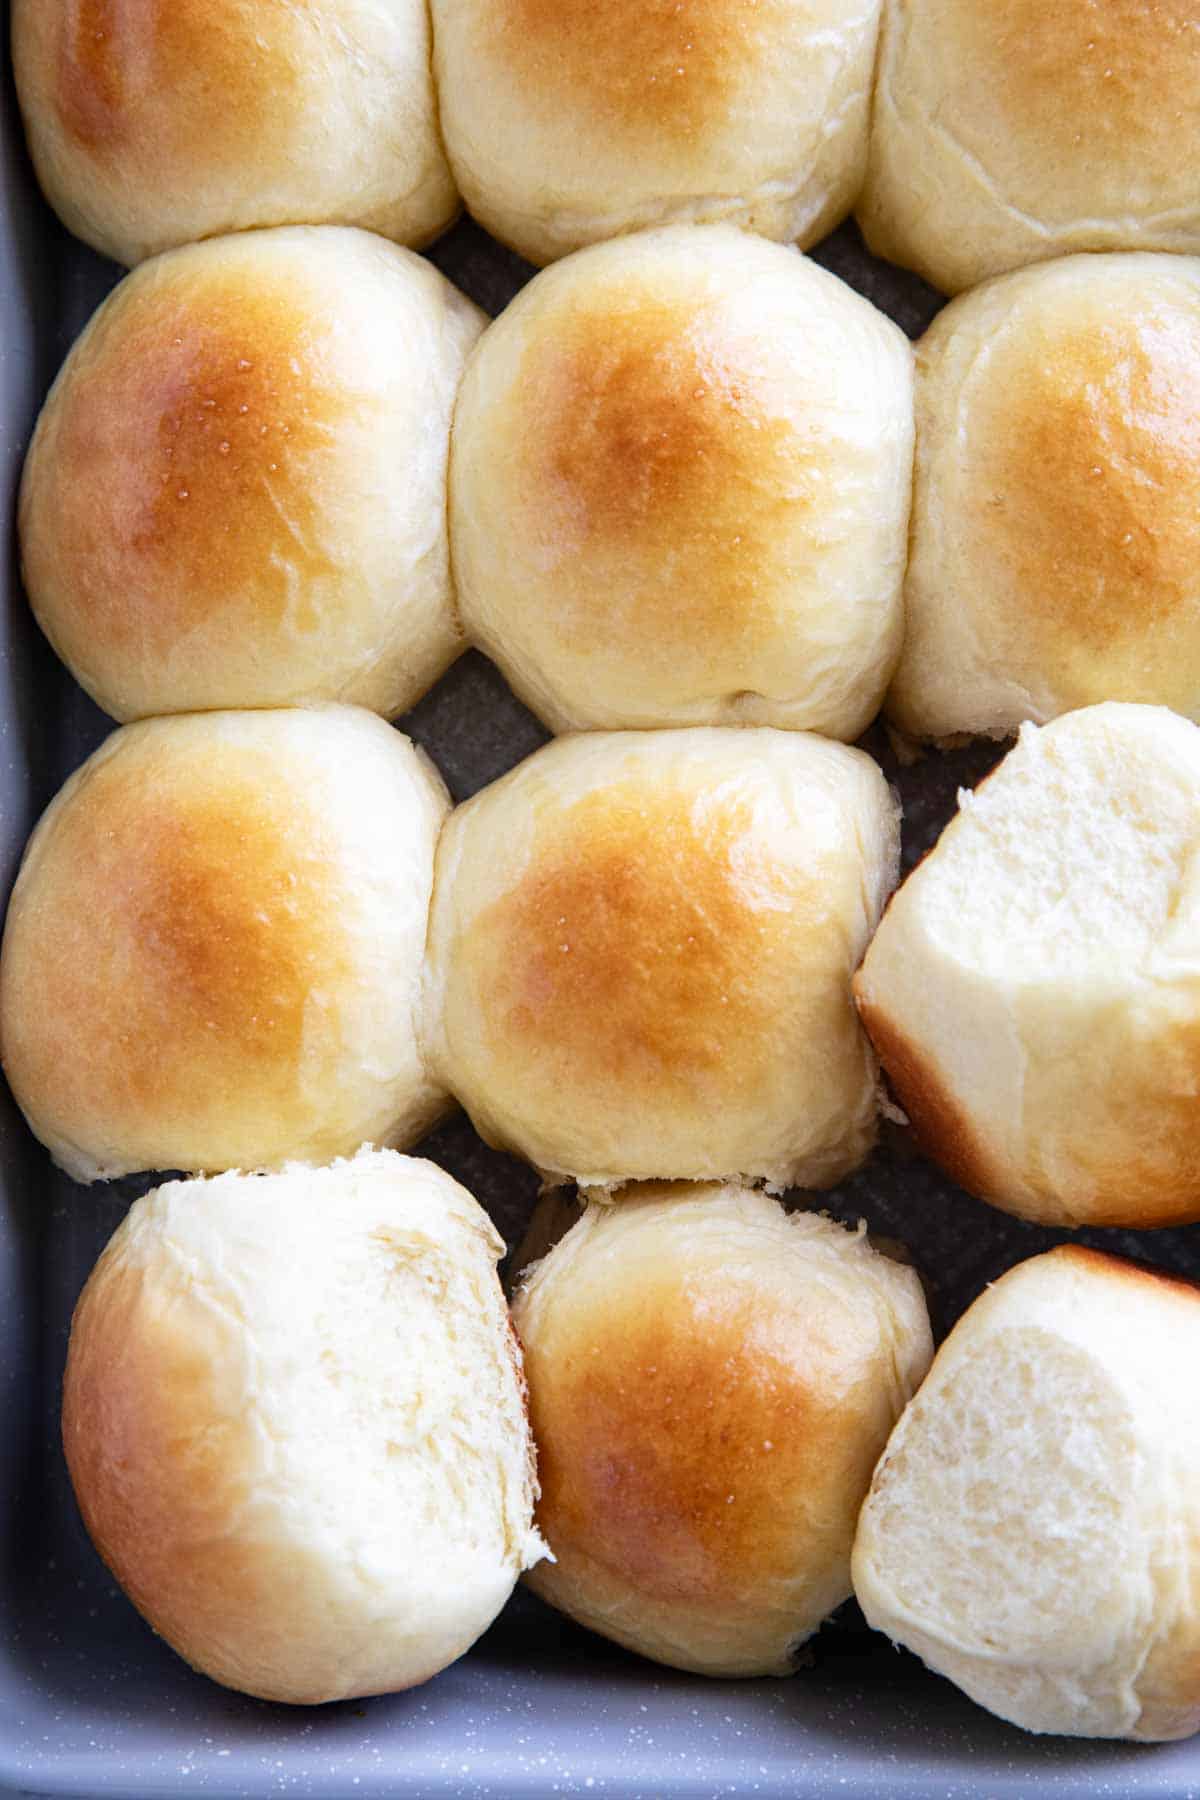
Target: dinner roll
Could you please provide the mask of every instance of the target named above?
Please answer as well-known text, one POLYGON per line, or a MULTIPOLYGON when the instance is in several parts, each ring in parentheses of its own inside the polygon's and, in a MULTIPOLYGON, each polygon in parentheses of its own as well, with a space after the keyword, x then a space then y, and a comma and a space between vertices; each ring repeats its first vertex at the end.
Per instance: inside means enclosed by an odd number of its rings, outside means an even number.
POLYGON ((851 1003, 850 981, 896 875, 898 810, 878 767, 863 753, 806 734, 714 729, 569 737, 552 743, 455 812, 439 847, 427 964, 427 1024, 432 1064, 490 1144, 528 1157, 548 1177, 601 1186, 636 1177, 761 1177, 779 1185, 829 1185, 860 1163, 874 1140, 877 1069, 851 1003))
POLYGON ((327 222, 361 225, 413 246, 430 241, 451 221, 459 205, 439 136, 430 64, 430 35, 425 0, 144 0, 113 5, 110 0, 13 0, 12 45, 18 90, 33 159, 46 196, 70 229, 94 247, 126 265, 182 243, 248 227, 327 222))
POLYGON ((535 1482, 520 1363, 494 1268, 504 1244, 472 1196, 432 1163, 367 1152, 331 1168, 169 1183, 138 1201, 105 1250, 80 1298, 73 1323, 63 1394, 63 1443, 81 1514, 101 1556, 147 1620, 191 1665, 225 1685, 277 1702, 313 1703, 404 1689, 430 1678, 463 1653, 497 1615, 521 1570, 543 1552, 532 1522, 535 1482))
POLYGON ((1067 715, 1045 728, 1023 727, 1018 745, 979 791, 961 795, 961 812, 893 899, 854 985, 859 1007, 894 1091, 924 1148, 962 1187, 1004 1209, 1047 1224, 1153 1227, 1200 1217, 1200 730, 1165 709, 1109 704, 1067 715))
POLYGON ((1200 1413, 1193 1371, 1200 1353, 1200 1291, 1192 1284, 1084 1247, 1068 1245, 1021 1263, 976 1300, 943 1345, 928 1378, 891 1437, 861 1515, 853 1556, 854 1589, 869 1622, 914 1651, 983 1706, 1028 1730, 1076 1736, 1176 1739, 1200 1728, 1200 1413))
POLYGON ((434 40, 442 124, 452 168, 472 214, 494 235, 537 264, 622 232, 659 224, 729 220, 779 240, 815 243, 849 211, 861 186, 880 0, 694 0, 686 6, 662 0, 433 0, 434 40))
POLYGON ((1183 252, 1200 250, 1200 193, 1193 172, 1200 90, 1200 39, 1191 0, 1053 0, 887 0, 876 85, 869 162, 858 215, 871 250, 917 271, 946 293, 956 293, 994 274, 1071 251, 1137 249, 1183 252))
POLYGON ((906 587, 907 634, 888 709, 904 732, 934 739, 961 733, 1009 734, 1024 718, 1046 721, 1062 711, 1106 699, 1159 702, 1200 718, 1200 260, 1148 255, 1072 257, 1002 278, 946 307, 922 341, 918 358, 918 453, 910 559, 906 587))
POLYGON ((19 511, 25 580, 37 616, 58 652, 99 704, 119 719, 176 711, 350 700, 393 717, 420 697, 463 646, 451 596, 444 508, 451 411, 464 362, 484 317, 425 260, 365 233, 325 226, 246 234, 172 252, 131 274, 101 308, 71 353, 46 403, 27 462, 19 511))
POLYGON ((888 1433, 928 1367, 933 1342, 916 1272, 875 1253, 864 1237, 815 1214, 787 1215, 771 1197, 743 1187, 681 1184, 629 1190, 614 1206, 595 1205, 526 1278, 514 1299, 514 1318, 523 1344, 542 1489, 537 1521, 555 1559, 534 1569, 529 1584, 548 1601, 592 1629, 662 1663, 714 1676, 784 1675, 792 1671, 795 1650, 850 1593, 849 1559, 857 1514, 888 1433))
POLYGON ((595 247, 540 275, 486 333, 470 363, 455 418, 450 525, 463 622, 521 696, 553 729, 747 723, 807 728, 852 740, 876 715, 899 649, 912 457, 912 353, 901 331, 849 287, 794 252, 724 226, 676 226, 595 247))
POLYGON ((418 1002, 435 842, 448 805, 443 783, 421 752, 368 712, 333 706, 314 710, 194 715, 145 722, 116 731, 69 781, 47 810, 30 841, 11 900, 0 959, 0 1051, 10 1085, 33 1130, 72 1177, 87 1182, 151 1168, 199 1172, 328 1160, 368 1142, 402 1145, 415 1141, 442 1110, 445 1094, 427 1070, 417 1044, 418 1002))

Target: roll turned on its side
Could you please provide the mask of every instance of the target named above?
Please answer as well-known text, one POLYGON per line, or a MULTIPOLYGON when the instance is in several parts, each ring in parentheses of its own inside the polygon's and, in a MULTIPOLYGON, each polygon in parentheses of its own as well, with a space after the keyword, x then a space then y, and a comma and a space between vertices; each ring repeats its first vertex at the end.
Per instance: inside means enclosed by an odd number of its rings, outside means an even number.
POLYGON ((536 1489, 519 1356, 494 1268, 504 1245, 472 1197, 433 1163, 367 1150, 333 1167, 165 1184, 137 1202, 99 1260, 75 1309, 64 1386, 63 1443, 79 1507, 98 1550, 133 1602, 179 1654, 218 1682, 270 1700, 307 1705, 404 1689, 431 1678, 472 1644, 504 1604, 520 1571, 544 1552, 531 1520, 536 1489))
POLYGON ((1164 708, 1108 703, 1065 715, 1042 728, 1024 726, 1017 745, 977 791, 963 795, 959 814, 893 897, 853 984, 857 1004, 890 1085, 926 1152, 968 1191, 1016 1215, 1050 1225, 1149 1228, 1200 1219, 1200 728, 1164 708))
POLYGON ((1153 1741, 1181 1739, 1200 1729, 1200 1418, 1193 1372, 1200 1349, 1200 1288, 1159 1271, 1072 1244, 1020 1263, 989 1288, 959 1320, 888 1442, 859 1521, 851 1566, 856 1594, 868 1620, 998 1715, 1034 1732, 1153 1741))

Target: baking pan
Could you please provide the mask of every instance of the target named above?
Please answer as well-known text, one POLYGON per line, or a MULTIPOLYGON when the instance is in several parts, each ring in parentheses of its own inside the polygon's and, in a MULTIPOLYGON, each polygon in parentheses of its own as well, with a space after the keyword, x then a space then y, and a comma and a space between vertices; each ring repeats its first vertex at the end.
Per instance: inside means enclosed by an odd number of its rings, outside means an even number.
MULTIPOLYGON (((792 1680, 718 1683, 671 1673, 613 1649, 520 1594, 472 1654, 425 1688, 397 1697, 298 1711, 241 1698, 193 1674, 139 1621, 91 1550, 73 1506, 57 1439, 59 1386, 72 1305, 99 1250, 146 1179, 82 1191, 53 1171, 4 1092, 0 1097, 0 1397, 4 1474, 0 1489, 0 1792, 28 1794, 266 1796, 608 1796, 929 1796, 1200 1796, 1200 1747, 1138 1747, 1031 1738, 999 1723, 864 1628, 851 1606, 811 1644, 807 1664, 792 1680)), ((68 345, 118 273, 65 236, 37 196, 7 88, 0 146, 0 465, 7 548, 0 633, 0 877, 6 895, 29 828, 60 782, 111 728, 49 653, 26 612, 12 552, 13 499, 23 451, 38 404, 68 345)), ((1023 1225, 968 1199, 908 1152, 899 1134, 885 1141, 865 1171, 816 1203, 908 1243, 927 1278, 938 1333, 1001 1270, 1065 1236, 1023 1225)), ((403 724, 429 750, 461 799, 532 751, 546 735, 482 658, 468 655, 403 724)), ((997 757, 994 746, 899 769, 878 729, 867 741, 904 796, 906 861, 924 851, 953 809, 956 789, 977 779, 997 757)), ((423 1148, 478 1193, 512 1243, 535 1199, 536 1179, 516 1162, 488 1151, 461 1118, 441 1128, 423 1148)), ((846 226, 815 254, 916 334, 940 304, 924 284, 872 260, 846 226)), ((434 261, 491 312, 499 311, 531 271, 466 223, 432 251, 434 261)), ((1200 1228, 1154 1234, 1084 1233, 1085 1239, 1200 1275, 1200 1228)))

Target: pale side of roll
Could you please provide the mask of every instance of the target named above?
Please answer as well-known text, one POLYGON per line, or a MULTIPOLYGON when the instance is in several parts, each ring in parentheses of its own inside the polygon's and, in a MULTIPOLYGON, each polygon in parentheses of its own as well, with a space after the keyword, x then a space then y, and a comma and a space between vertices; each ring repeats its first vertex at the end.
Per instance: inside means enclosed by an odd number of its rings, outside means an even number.
POLYGON ((678 227, 633 235, 582 252, 540 275, 489 329, 473 354, 455 415, 450 530, 465 629, 502 669, 515 690, 554 730, 705 724, 770 724, 855 739, 876 715, 898 654, 912 459, 912 355, 904 335, 866 300, 796 252, 724 226, 678 227))
POLYGON ((1149 1227, 1200 1218, 1200 729, 1165 709, 1109 704, 1066 715, 1043 729, 1024 726, 1017 746, 975 794, 963 793, 959 815, 892 900, 854 984, 858 1006, 892 1088, 925 1150, 968 1191, 1021 1216, 1050 1224, 1149 1227))
POLYGON ((1190 0, 1096 4, 1092 0, 886 0, 866 183, 857 214, 872 251, 917 271, 945 293, 957 293, 1001 272, 1070 252, 1119 250, 1200 251, 1200 200, 1193 174, 1194 123, 1200 103, 1200 45, 1190 0))
POLYGON ((440 843, 427 963, 427 1032, 432 1065, 490 1144, 522 1154, 551 1178, 602 1186, 637 1177, 762 1177, 777 1185, 830 1185, 863 1160, 876 1128, 876 1067, 851 1005, 850 982, 896 875, 898 808, 877 766, 863 753, 800 732, 714 729, 590 734, 555 741, 455 812, 440 843))
POLYGON ((728 221, 783 241, 816 242, 849 211, 861 186, 866 154, 868 104, 880 9, 878 0, 704 0, 688 5, 650 5, 634 0, 433 0, 435 59, 442 122, 452 169, 469 208, 488 231, 538 265, 620 233, 662 224, 728 221))
POLYGON ((182 1657, 216 1681, 272 1701, 315 1703, 406 1689, 430 1678, 467 1650, 502 1608, 519 1574, 544 1552, 531 1520, 536 1490, 520 1360, 494 1267, 504 1245, 472 1196, 432 1163, 367 1150, 330 1168, 168 1183, 137 1202, 93 1270, 74 1315, 63 1394, 63 1443, 78 1503, 96 1547, 135 1605, 182 1657))
POLYGON ((167 248, 230 231, 292 223, 339 223, 365 227, 406 244, 420 247, 451 222, 459 203, 440 139, 431 69, 430 25, 424 0, 146 0, 116 6, 99 0, 13 0, 11 48, 28 141, 43 191, 69 228, 93 247, 129 266, 167 248))
POLYGON ((193 714, 128 726, 113 734, 66 784, 33 833, 10 902, 0 963, 0 1048, 8 1081, 33 1130, 68 1174, 85 1182, 149 1168, 204 1172, 331 1160, 369 1142, 402 1146, 414 1143, 447 1104, 417 1045, 418 1007, 435 844, 449 804, 440 776, 408 740, 360 708, 193 714))
POLYGON ((102 306, 67 359, 39 420, 25 468, 19 518, 24 577, 35 613, 58 653, 102 707, 119 719, 194 710, 347 700, 395 717, 423 694, 463 646, 452 599, 445 497, 451 413, 468 351, 484 316, 424 259, 364 232, 327 227, 282 229, 230 237, 172 252, 135 270, 102 306))
POLYGON ((595 1205, 525 1277, 514 1299, 514 1318, 523 1345, 542 1490, 537 1520, 554 1558, 533 1570, 529 1583, 542 1597, 590 1628, 660 1662, 712 1676, 783 1675, 795 1668, 795 1651, 850 1594, 849 1559, 857 1514, 888 1433, 928 1367, 933 1343, 917 1273, 875 1252, 864 1237, 813 1213, 787 1214, 769 1195, 742 1187, 655 1184, 623 1191, 610 1206, 595 1205))
POLYGON ((936 319, 917 349, 917 455, 903 653, 888 699, 889 715, 910 736, 939 739, 963 733, 1007 734, 1028 717, 1042 723, 1066 710, 1110 699, 1159 703, 1200 718, 1200 259, 1144 254, 1070 257, 1005 276, 953 302, 936 319))
POLYGON ((868 1622, 917 1654, 983 1706, 1032 1732, 1151 1741, 1186 1737, 1200 1728, 1200 1410, 1192 1371, 1200 1354, 1200 1291, 1194 1285, 1095 1251, 1071 1245, 1021 1263, 992 1286, 958 1322, 888 1443, 860 1518, 852 1565, 855 1591, 868 1622))

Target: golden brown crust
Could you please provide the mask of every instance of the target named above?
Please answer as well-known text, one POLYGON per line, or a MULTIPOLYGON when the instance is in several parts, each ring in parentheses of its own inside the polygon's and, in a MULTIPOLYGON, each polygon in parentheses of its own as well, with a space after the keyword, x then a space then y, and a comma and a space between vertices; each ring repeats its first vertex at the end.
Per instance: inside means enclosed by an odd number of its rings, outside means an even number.
POLYGON ((261 627, 315 628, 312 593, 338 569, 325 541, 319 502, 323 471, 337 455, 337 430, 350 402, 331 369, 318 314, 282 281, 267 287, 257 270, 199 272, 194 264, 143 286, 120 306, 120 356, 108 346, 108 330, 55 398, 48 440, 35 446, 23 497, 21 533, 33 591, 55 594, 53 633, 87 665, 89 643, 103 643, 107 654, 159 660, 186 640, 189 629, 214 622, 233 636, 261 627))
POLYGON ((34 162, 48 198, 75 234, 128 266, 167 248, 236 230, 287 223, 341 222, 363 225, 406 243, 428 243, 454 216, 456 198, 438 133, 429 56, 429 16, 422 0, 12 0, 12 48, 17 87, 34 162))
POLYGON ((49 54, 55 104, 66 136, 96 160, 134 157, 150 166, 199 160, 208 170, 223 166, 237 172, 286 128, 290 98, 299 84, 295 9, 279 0, 261 0, 256 8, 257 30, 243 7, 212 4, 212 0, 131 0, 42 0, 58 17, 49 54), (162 95, 186 96, 186 104, 159 105, 162 95), (152 139, 145 135, 147 113, 155 120, 152 139))
POLYGON ((795 28, 792 9, 778 0, 688 0, 607 0, 497 0, 495 29, 496 49, 522 83, 536 75, 526 94, 535 108, 540 96, 634 142, 670 146, 685 154, 695 139, 727 116, 750 75, 763 62, 765 44, 795 28))
POLYGON ((1023 616, 1052 643, 1065 639, 1089 656, 1196 613, 1200 556, 1200 310, 1163 301, 1135 316, 1022 334, 1020 348, 1003 356, 1002 375, 986 402, 978 398, 974 435, 979 462, 968 529, 991 553, 1022 596, 1023 616))
POLYGON ((498 1058, 514 1045, 540 1071, 560 1064, 579 1105, 587 1092, 605 1103, 628 1103, 630 1096, 689 1092, 694 1083, 718 1082, 723 1097, 754 1090, 770 1047, 771 1020, 779 999, 769 976, 775 962, 786 980, 788 941, 804 931, 809 884, 784 845, 767 855, 744 805, 707 811, 672 794, 656 797, 640 783, 591 793, 572 805, 519 884, 480 915, 464 954, 479 964, 477 991, 483 1028, 498 1058))
MULTIPOLYGON (((542 1494, 537 1523, 567 1573, 542 1564, 532 1581, 552 1598, 561 1579, 575 1585, 582 1561, 648 1601, 703 1608, 715 1603, 737 1609, 739 1595, 768 1593, 774 1581, 795 1581, 795 1524, 788 1498, 803 1494, 809 1530, 804 1556, 817 1564, 840 1533, 836 1497, 846 1479, 839 1417, 859 1373, 852 1349, 806 1330, 801 1310, 764 1294, 762 1281, 723 1275, 706 1281, 691 1273, 578 1312, 548 1337, 526 1345, 526 1364, 542 1494)), ((839 1521, 847 1552, 852 1524, 839 1521)))
POLYGON ((854 979, 852 988, 859 1017, 872 1043, 890 1087, 907 1117, 918 1146, 967 1192, 1002 1206, 1008 1203, 998 1196, 999 1183, 992 1160, 975 1135, 969 1117, 950 1093, 940 1073, 918 1044, 909 1039, 890 1015, 868 998, 861 971, 854 979))
POLYGON ((1103 1251, 1080 1244, 1059 1245, 1048 1254, 1080 1264, 1090 1273, 1096 1273, 1137 1284, 1177 1291, 1179 1298, 1200 1300, 1200 1281, 1189 1279, 1138 1259, 1103 1251))
POLYGON ((967 9, 981 80, 985 78, 997 109, 1019 139, 1029 139, 1032 125, 1040 143, 1060 145, 1073 163, 1086 143, 1088 158, 1103 165, 1109 146, 1122 163, 1151 158, 1151 168, 1180 152, 1173 128, 1163 131, 1165 122, 1194 117, 1200 102, 1200 49, 1192 0, 1058 0, 1051 6, 1040 0, 994 0, 967 9))
POLYGON ((654 1177, 723 1178, 731 1172, 785 1184, 829 1185, 865 1156, 874 1132, 875 1064, 850 1002, 849 979, 895 868, 894 811, 876 765, 858 753, 806 733, 732 730, 586 733, 561 739, 456 813, 440 843, 427 960, 427 1015, 433 1065, 492 1144, 517 1150, 543 1170, 595 1187, 654 1177))
POLYGON ((1103 1119, 1093 1134, 1058 1117, 1050 1121, 1066 1138, 1082 1171, 1082 1200, 1067 1196, 1072 1223, 1147 1229, 1190 1223, 1200 1218, 1200 1025, 1177 1028, 1142 1047, 1144 1074, 1132 1063, 1124 1080, 1116 1080, 1105 1094, 1103 1119))
POLYGON ((1070 252, 1144 250, 1194 253, 1200 245, 1200 217, 1185 144, 1200 107, 1200 41, 1190 0, 1076 0, 1045 6, 1039 0, 887 0, 883 50, 877 75, 870 166, 860 207, 868 242, 878 251, 915 268, 945 293, 961 293, 998 274, 1070 252))
POLYGON ((111 759, 88 771, 86 801, 60 810, 43 853, 54 857, 53 896, 27 904, 19 887, 6 936, 3 992, 4 1060, 15 1091, 53 1102, 54 1124, 68 1134, 76 1121, 82 1142, 123 1120, 216 1118, 225 1107, 237 1115, 250 1093, 285 1120, 291 1115, 313 993, 349 979, 350 952, 330 892, 332 853, 316 820, 264 774, 255 751, 211 743, 184 787, 177 758, 160 765, 149 755, 111 759), (79 1054, 79 1032, 88 1033, 87 1055, 79 1054))
POLYGON ((243 1412, 223 1407, 213 1385, 215 1369, 241 1366, 237 1327, 217 1308, 190 1305, 183 1281, 167 1296, 146 1282, 143 1272, 108 1255, 97 1266, 76 1310, 64 1381, 62 1423, 65 1456, 84 1523, 105 1563, 152 1625, 177 1645, 218 1632, 221 1619, 271 1616, 270 1558, 261 1558, 261 1575, 229 1526, 244 1510, 249 1497, 248 1474, 256 1465, 254 1434, 243 1412))
POLYGON ((655 298, 634 288, 624 301, 607 294, 599 304, 576 303, 525 356, 513 398, 518 413, 536 423, 521 452, 520 492, 533 532, 553 542, 557 556, 573 558, 562 592, 562 616, 553 622, 563 635, 604 644, 635 631, 659 647, 681 636, 737 645, 744 656, 776 621, 763 580, 782 532, 792 531, 811 507, 820 485, 820 446, 806 445, 781 404, 779 388, 756 345, 738 343, 735 325, 715 306, 655 298), (644 562, 646 579, 630 578, 629 558, 644 562), (620 562, 623 578, 607 574, 608 558, 620 562))
POLYGON ((968 1110, 955 1099, 931 1056, 904 1032, 886 1009, 869 1001, 861 973, 853 983, 858 1012, 896 1099, 908 1117, 917 1146, 967 1192, 1017 1216, 1042 1224, 1156 1229, 1200 1220, 1200 1173, 1195 1152, 1200 1135, 1200 1039, 1195 1032, 1175 1033, 1172 1049, 1179 1054, 1181 1038, 1193 1049, 1193 1073, 1176 1093, 1167 1090, 1168 1070, 1178 1080, 1179 1067, 1168 1062, 1167 1043, 1160 1038, 1153 1053, 1154 1080, 1149 1084, 1134 1077, 1104 1093, 1102 1120, 1091 1130, 1068 1112, 1070 1093, 1051 1088, 1039 1115, 1037 1093, 1026 1093, 1024 1158, 1002 1161, 983 1145, 968 1110))

